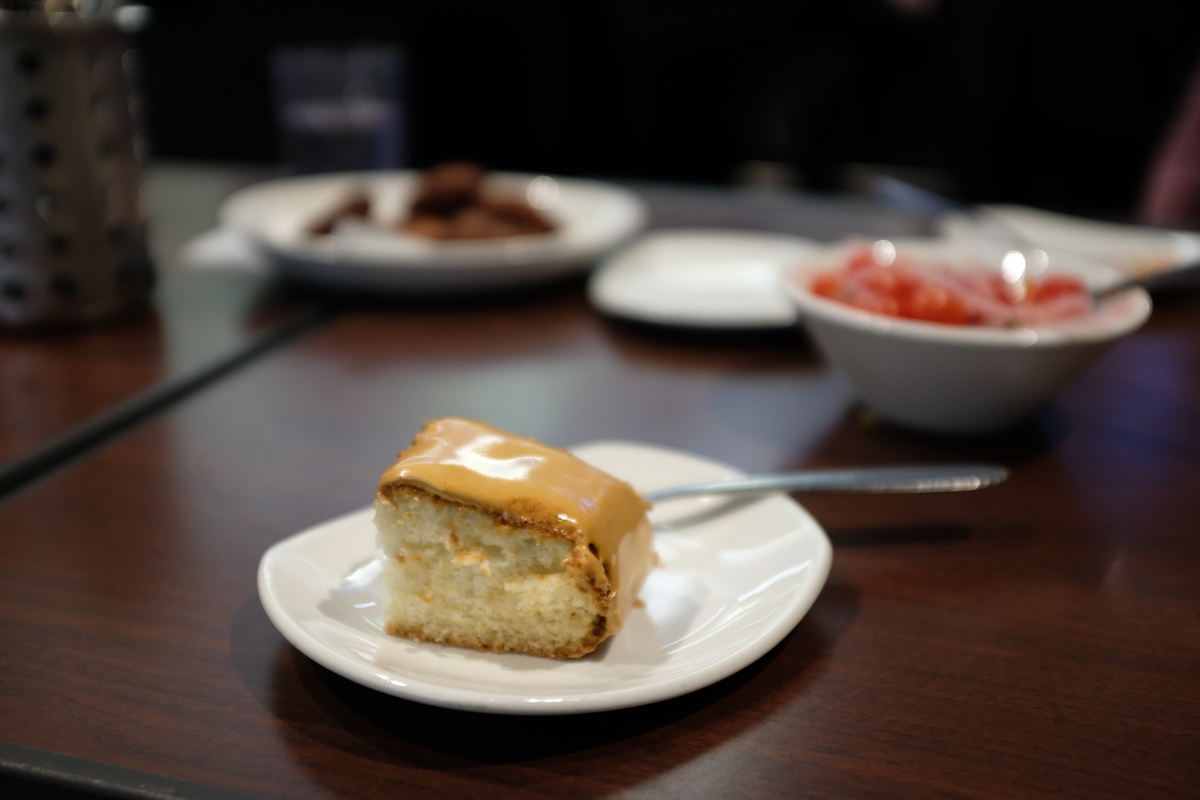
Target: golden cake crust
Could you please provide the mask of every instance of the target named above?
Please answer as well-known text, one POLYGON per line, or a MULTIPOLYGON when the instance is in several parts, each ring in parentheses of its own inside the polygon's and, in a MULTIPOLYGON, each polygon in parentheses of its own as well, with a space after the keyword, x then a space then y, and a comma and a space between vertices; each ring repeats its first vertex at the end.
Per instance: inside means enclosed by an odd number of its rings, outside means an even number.
MULTIPOLYGON (((556 658, 583 656, 620 629, 652 561, 652 530, 644 515, 648 506, 628 485, 566 453, 471 420, 445 419, 430 422, 381 478, 376 499, 377 522, 388 507, 423 508, 446 519, 471 514, 471 526, 485 521, 488 536, 556 543, 558 586, 568 586, 575 630, 589 629, 571 642, 548 648, 486 636, 469 620, 439 626, 420 622, 425 610, 409 606, 409 614, 385 615, 388 634, 491 652, 520 652, 556 658)), ((459 544, 450 523, 441 523, 446 553, 434 556, 460 565, 483 562, 482 571, 489 576, 486 559, 477 552, 454 553, 459 544)), ((412 570, 398 550, 392 555, 404 569, 412 570)), ((410 587, 406 602, 413 603, 412 597, 424 598, 410 587)), ((438 600, 453 605, 452 597, 438 600)))

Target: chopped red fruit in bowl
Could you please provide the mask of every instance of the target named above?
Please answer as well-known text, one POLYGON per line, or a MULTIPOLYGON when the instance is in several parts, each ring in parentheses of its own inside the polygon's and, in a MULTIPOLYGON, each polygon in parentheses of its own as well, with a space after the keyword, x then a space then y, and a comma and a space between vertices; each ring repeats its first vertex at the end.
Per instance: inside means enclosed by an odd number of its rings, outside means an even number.
POLYGON ((834 246, 793 266, 784 276, 785 289, 797 307, 800 320, 829 362, 849 376, 864 402, 884 418, 909 427, 942 433, 973 434, 994 431, 1020 422, 1057 395, 1117 339, 1137 329, 1150 316, 1150 299, 1142 289, 1131 289, 1095 304, 1089 289, 1117 282, 1121 275, 1108 266, 1066 252, 1019 251, 969 242, 938 240, 899 240, 865 243, 860 241, 834 246))
POLYGON ((943 324, 1017 327, 1037 325, 1086 315, 1092 308, 1089 292, 1081 279, 1075 275, 1057 274, 1043 278, 1023 277, 1010 281, 1000 272, 979 265, 964 269, 945 262, 919 258, 908 254, 896 254, 884 265, 870 247, 862 246, 849 253, 841 267, 817 273, 812 279, 811 292, 874 313, 943 324))

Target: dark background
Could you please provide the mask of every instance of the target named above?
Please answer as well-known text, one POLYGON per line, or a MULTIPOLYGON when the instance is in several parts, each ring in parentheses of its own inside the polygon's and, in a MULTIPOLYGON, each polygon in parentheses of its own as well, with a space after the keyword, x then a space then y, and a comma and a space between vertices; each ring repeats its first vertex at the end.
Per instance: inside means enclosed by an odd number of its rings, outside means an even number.
POLYGON ((606 0, 566 9, 563 4, 517 2, 383 3, 360 0, 194 0, 188 3, 156 1, 151 25, 139 36, 152 151, 161 157, 278 161, 267 77, 266 56, 277 43, 395 42, 404 46, 408 64, 409 164, 421 166, 449 158, 475 158, 495 168, 728 183, 748 160, 793 164, 802 186, 824 192, 842 188, 847 163, 920 166, 948 178, 947 189, 969 201, 1012 201, 1119 217, 1133 214, 1147 166, 1198 58, 1200 2, 1158 0, 1118 3, 1089 0, 943 0, 922 13, 905 12, 883 0, 825 0, 821 2, 606 0))

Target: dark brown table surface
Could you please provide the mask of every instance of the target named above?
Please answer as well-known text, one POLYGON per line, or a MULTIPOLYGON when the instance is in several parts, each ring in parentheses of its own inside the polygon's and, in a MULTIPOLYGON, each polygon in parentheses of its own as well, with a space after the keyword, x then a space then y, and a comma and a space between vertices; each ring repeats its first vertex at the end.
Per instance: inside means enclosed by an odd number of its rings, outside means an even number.
MULTIPOLYGON (((824 797, 1199 797, 1200 774, 1200 296, 1162 297, 1147 328, 1119 343, 1057 402, 1021 428, 987 439, 942 439, 881 425, 855 407, 850 390, 798 333, 730 340, 617 324, 591 311, 579 282, 472 306, 350 306, 322 326, 261 356, 136 427, 0 501, 0 763, 10 780, 53 772, 64 786, 104 785, 137 796, 217 797, 222 791, 277 798, 824 797), (378 694, 320 668, 283 641, 259 606, 254 577, 262 551, 285 536, 370 502, 377 476, 426 418, 450 414, 475 416, 559 446, 606 437, 659 443, 717 458, 746 470, 993 459, 1014 470, 1010 483, 986 492, 944 496, 804 498, 835 544, 833 572, 810 613, 784 641, 756 664, 704 690, 646 707, 581 716, 508 718, 439 709, 378 694)), ((914 220, 853 203, 644 186, 660 224, 705 223, 779 229, 831 238, 848 228, 871 234, 911 231, 914 220)))
POLYGON ((184 380, 227 358, 279 328, 295 322, 306 311, 304 302, 263 292, 263 278, 230 270, 195 271, 182 264, 178 251, 185 242, 215 225, 217 204, 229 192, 271 173, 266 169, 218 168, 197 164, 177 163, 152 166, 147 172, 144 185, 145 202, 155 211, 148 233, 157 273, 157 288, 149 307, 93 327, 64 327, 53 330, 0 331, 0 468, 88 421, 167 382, 184 380))

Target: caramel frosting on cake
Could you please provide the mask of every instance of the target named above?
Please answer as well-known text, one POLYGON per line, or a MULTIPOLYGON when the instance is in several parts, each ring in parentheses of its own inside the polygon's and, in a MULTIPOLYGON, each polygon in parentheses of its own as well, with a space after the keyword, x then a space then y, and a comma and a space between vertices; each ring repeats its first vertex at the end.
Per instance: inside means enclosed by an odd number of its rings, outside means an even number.
POLYGON ((644 515, 649 506, 629 485, 597 469, 564 450, 552 448, 531 439, 514 436, 482 422, 457 417, 428 421, 411 445, 381 477, 378 488, 384 496, 389 488, 408 486, 447 500, 484 510, 508 526, 531 528, 574 541, 572 560, 578 563, 595 587, 617 601, 609 608, 608 633, 615 633, 635 598, 619 592, 623 580, 636 591, 650 567, 652 530, 644 515))

